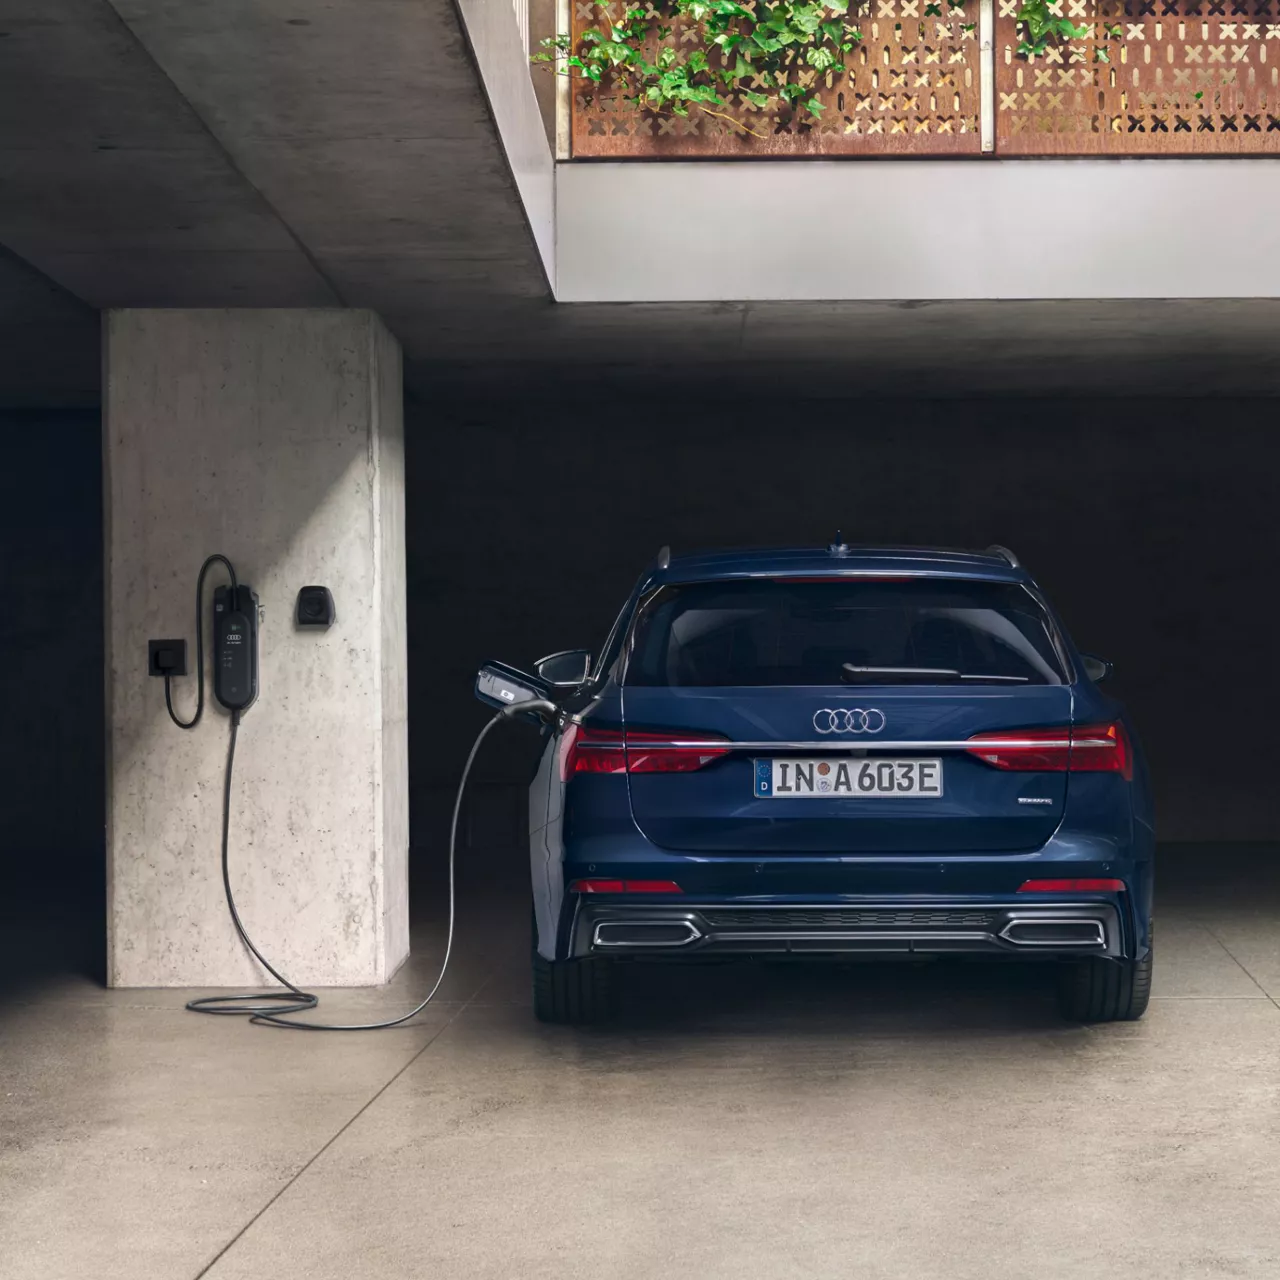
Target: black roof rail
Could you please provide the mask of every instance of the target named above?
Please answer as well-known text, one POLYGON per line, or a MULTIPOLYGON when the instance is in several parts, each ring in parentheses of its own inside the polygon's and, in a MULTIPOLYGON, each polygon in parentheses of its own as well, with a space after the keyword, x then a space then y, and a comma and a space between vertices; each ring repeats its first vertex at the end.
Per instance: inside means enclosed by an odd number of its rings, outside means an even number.
POLYGON ((1017 568, 1022 567, 1019 558, 1009 549, 999 544, 992 544, 986 548, 986 554, 1001 558, 1008 562, 1011 567, 1017 568))
POLYGON ((671 556, 671 549, 669 545, 664 545, 658 553, 655 564, 657 568, 664 570, 669 567, 671 556))

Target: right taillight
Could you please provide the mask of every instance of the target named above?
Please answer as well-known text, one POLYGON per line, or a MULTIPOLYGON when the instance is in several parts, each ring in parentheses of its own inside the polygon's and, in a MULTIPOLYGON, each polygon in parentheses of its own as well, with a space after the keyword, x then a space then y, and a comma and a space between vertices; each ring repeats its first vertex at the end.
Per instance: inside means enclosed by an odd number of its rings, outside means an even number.
POLYGON ((1012 771, 1087 772, 1116 772, 1129 781, 1133 775, 1133 758, 1129 739, 1122 723, 1117 721, 1113 723, 1043 729, 1022 729, 978 734, 969 739, 968 753, 994 767, 1012 771))
POLYGON ((570 723, 560 741, 560 779, 566 781, 580 773, 625 773, 693 772, 729 753, 733 748, 723 738, 691 731, 647 732, 597 729, 570 723))

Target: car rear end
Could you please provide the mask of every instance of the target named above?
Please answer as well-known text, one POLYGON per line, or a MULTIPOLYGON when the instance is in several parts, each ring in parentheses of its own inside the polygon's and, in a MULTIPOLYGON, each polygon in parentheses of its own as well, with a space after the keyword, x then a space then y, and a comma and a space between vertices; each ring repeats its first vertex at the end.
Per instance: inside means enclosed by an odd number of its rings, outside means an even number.
POLYGON ((555 949, 558 958, 606 960, 761 955, 814 957, 979 955, 1073 961, 1072 975, 1132 969, 1149 954, 1151 836, 1143 768, 1120 707, 1096 689, 1031 578, 1004 557, 881 552, 675 563, 640 593, 605 686, 564 729, 555 756, 563 809, 555 949))

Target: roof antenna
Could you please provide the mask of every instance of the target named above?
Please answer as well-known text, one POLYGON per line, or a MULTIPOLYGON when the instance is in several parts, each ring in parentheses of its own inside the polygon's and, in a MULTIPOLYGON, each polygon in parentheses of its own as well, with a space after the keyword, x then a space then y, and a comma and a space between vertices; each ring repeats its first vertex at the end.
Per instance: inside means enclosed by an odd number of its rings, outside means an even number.
POLYGON ((837 529, 834 540, 829 545, 827 549, 830 555, 837 556, 846 556, 849 552, 848 544, 844 542, 842 531, 837 529))

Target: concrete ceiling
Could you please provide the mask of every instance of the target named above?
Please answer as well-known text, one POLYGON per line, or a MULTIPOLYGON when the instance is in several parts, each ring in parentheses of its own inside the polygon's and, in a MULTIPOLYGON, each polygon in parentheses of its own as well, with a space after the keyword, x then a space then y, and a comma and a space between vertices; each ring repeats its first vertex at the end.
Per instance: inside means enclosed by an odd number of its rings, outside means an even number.
POLYGON ((94 309, 115 306, 364 306, 380 311, 405 345, 410 385, 420 398, 499 382, 538 394, 574 396, 596 377, 643 394, 661 379, 669 386, 803 387, 807 395, 1015 393, 1275 394, 1280 391, 1279 306, 1271 300, 1199 302, 810 303, 554 305, 451 0, 0 0, 0 247, 0 336, 4 345, 0 404, 79 403, 92 393, 97 360, 94 309))

